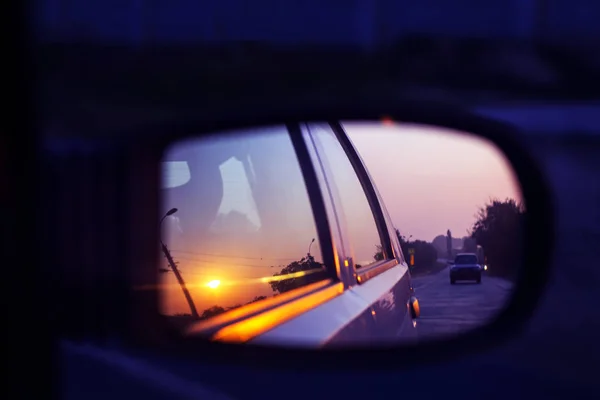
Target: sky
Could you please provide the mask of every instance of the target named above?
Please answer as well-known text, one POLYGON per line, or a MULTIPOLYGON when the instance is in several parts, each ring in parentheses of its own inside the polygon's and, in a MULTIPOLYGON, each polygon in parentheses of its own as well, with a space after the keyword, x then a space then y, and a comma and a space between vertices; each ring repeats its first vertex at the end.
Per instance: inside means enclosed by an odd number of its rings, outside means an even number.
MULTIPOLYGON (((166 152, 163 161, 163 212, 175 207, 179 210, 163 221, 162 236, 186 281, 199 313, 215 305, 226 307, 249 303, 257 296, 272 296, 276 293, 270 285, 279 278, 273 276, 290 263, 301 260, 309 252, 321 263, 321 249, 302 173, 285 126, 275 126, 212 139, 195 139, 178 143, 166 152)), ((455 237, 465 236, 475 220, 474 215, 490 198, 521 198, 510 167, 499 150, 490 143, 477 137, 432 127, 375 123, 344 123, 344 127, 364 161, 383 199, 395 226, 406 236, 429 241, 450 229, 455 237)), ((320 162, 333 178, 328 181, 345 214, 337 217, 345 227, 347 239, 339 250, 341 257, 352 257, 356 264, 367 265, 374 262, 378 233, 362 187, 342 148, 327 124, 309 124, 314 142, 309 141, 309 150, 317 166, 316 149, 323 150, 320 162)), ((190 313, 181 289, 172 272, 162 275, 163 308, 166 313, 190 313)), ((162 256, 161 268, 169 268, 162 256)))
POLYGON ((449 228, 455 237, 465 236, 475 221, 474 214, 491 198, 521 200, 520 188, 510 164, 499 149, 492 143, 477 136, 441 128, 397 123, 391 125, 351 122, 343 125, 366 165, 385 203, 393 222, 403 235, 431 242, 435 236, 446 233, 449 228))

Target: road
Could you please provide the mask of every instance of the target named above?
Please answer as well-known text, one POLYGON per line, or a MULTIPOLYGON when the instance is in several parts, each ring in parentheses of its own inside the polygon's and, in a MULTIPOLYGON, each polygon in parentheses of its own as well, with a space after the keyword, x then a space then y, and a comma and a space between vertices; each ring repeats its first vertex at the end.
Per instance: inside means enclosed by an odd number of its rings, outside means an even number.
POLYGON ((438 338, 463 332, 482 325, 495 316, 510 298, 512 284, 504 279, 488 276, 484 273, 481 284, 459 281, 454 286, 450 284, 448 267, 437 274, 417 277, 413 278, 413 285, 420 305, 421 315, 417 322, 420 339, 438 338))

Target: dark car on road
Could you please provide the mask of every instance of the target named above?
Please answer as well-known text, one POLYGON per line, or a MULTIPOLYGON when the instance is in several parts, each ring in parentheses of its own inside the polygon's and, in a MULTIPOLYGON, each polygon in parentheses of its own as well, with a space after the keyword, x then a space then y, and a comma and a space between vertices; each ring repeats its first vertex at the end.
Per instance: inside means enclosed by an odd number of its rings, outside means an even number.
POLYGON ((479 263, 478 256, 474 253, 461 253, 456 255, 455 260, 450 262, 450 267, 449 271, 451 284, 455 284, 459 280, 473 280, 481 284, 482 267, 479 263))

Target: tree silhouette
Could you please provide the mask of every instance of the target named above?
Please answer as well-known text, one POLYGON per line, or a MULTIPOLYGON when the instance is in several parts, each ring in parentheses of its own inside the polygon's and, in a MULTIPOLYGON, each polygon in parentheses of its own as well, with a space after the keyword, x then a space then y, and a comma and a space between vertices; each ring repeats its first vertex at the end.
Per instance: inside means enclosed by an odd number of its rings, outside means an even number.
POLYGON ((380 261, 384 259, 384 257, 382 247, 381 245, 376 245, 376 252, 373 257, 375 261, 380 261))
POLYGON ((396 227, 395 232, 401 247, 402 252, 405 258, 409 257, 409 253, 408 251, 411 246, 410 242, 405 236, 401 234, 399 230, 396 227))
MULTIPOLYGON (((409 257, 409 248, 413 248, 415 251, 414 255, 415 261, 414 267, 431 267, 437 260, 437 252, 434 246, 430 243, 420 240, 409 241, 402 235, 398 229, 395 229, 402 251, 405 257, 409 257)), ((376 261, 383 260, 383 253, 381 245, 376 245, 377 252, 375 253, 374 258, 376 261)))
POLYGON ((266 296, 255 296, 254 299, 246 303, 247 304, 249 304, 266 299, 268 297, 266 296))
POLYGON ((322 275, 317 270, 324 271, 324 265, 316 261, 312 255, 307 254, 307 256, 300 259, 289 264, 280 271, 272 275, 275 277, 281 277, 285 279, 270 281, 270 286, 274 292, 283 293, 322 280, 322 275), (303 272, 308 271, 311 271, 303 276, 285 278, 286 275, 303 272))
POLYGON ((226 311, 225 308, 215 305, 211 307, 203 311, 203 312, 200 317, 202 319, 210 318, 220 314, 226 311))
POLYGON ((432 244, 436 249, 439 255, 447 254, 447 242, 446 235, 438 235, 433 239, 432 244))
POLYGON ((463 241, 462 252, 467 253, 476 253, 477 251, 477 241, 472 237, 465 237, 463 241))
POLYGON ((395 231, 398 239, 402 247, 408 243, 408 241, 405 236, 401 234, 399 230, 396 227, 395 231))
POLYGON ((481 245, 485 251, 490 274, 511 278, 516 275, 521 260, 522 248, 522 233, 525 211, 524 206, 513 199, 506 199, 505 201, 493 200, 481 208, 476 215, 477 219, 471 230, 471 237, 475 239, 477 244, 481 245))
POLYGON ((436 264, 438 257, 437 252, 434 246, 430 243, 421 240, 417 240, 412 244, 415 249, 415 267, 424 267, 428 268, 433 266, 436 264))

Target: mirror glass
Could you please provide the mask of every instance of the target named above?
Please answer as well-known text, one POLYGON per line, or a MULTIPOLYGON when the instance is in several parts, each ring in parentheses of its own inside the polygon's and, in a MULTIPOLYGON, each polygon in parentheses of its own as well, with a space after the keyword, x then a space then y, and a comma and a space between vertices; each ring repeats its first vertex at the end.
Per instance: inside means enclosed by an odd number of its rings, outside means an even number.
POLYGON ((324 123, 303 123, 247 129, 179 141, 165 150, 162 162, 162 199, 160 220, 159 266, 161 310, 172 327, 189 336, 220 341, 317 348, 329 346, 369 346, 440 339, 463 333, 491 321, 509 300, 521 263, 521 226, 525 210, 518 181, 503 153, 491 142, 471 134, 444 128, 383 120, 324 123))

